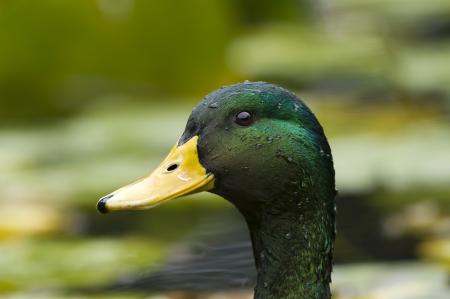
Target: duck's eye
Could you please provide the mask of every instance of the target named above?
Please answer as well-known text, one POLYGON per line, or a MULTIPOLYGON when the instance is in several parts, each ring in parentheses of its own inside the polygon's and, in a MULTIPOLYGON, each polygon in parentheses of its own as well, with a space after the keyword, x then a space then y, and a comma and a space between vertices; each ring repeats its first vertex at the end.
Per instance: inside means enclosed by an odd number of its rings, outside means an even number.
POLYGON ((246 111, 241 111, 243 112, 239 112, 235 117, 235 123, 241 126, 248 126, 252 124, 253 122, 253 118, 252 114, 246 111))

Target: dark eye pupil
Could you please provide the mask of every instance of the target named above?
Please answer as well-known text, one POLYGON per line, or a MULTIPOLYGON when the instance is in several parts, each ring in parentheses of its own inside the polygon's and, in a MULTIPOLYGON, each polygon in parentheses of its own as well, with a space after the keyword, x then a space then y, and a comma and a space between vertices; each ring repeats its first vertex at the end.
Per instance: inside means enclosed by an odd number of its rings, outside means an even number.
POLYGON ((236 115, 235 122, 239 125, 244 126, 248 126, 253 123, 253 118, 252 116, 249 112, 243 111, 244 112, 240 112, 236 115))

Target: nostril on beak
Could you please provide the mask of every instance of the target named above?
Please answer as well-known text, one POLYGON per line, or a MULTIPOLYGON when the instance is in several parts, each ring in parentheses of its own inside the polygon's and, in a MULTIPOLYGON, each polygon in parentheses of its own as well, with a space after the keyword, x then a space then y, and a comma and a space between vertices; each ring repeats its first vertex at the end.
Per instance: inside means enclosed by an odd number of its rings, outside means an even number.
POLYGON ((179 163, 174 163, 170 165, 169 165, 166 170, 167 172, 171 172, 177 169, 179 165, 177 164, 179 163))
POLYGON ((106 205, 107 200, 113 197, 115 195, 111 194, 106 196, 102 198, 101 198, 97 204, 97 209, 100 213, 104 214, 108 212, 106 205))

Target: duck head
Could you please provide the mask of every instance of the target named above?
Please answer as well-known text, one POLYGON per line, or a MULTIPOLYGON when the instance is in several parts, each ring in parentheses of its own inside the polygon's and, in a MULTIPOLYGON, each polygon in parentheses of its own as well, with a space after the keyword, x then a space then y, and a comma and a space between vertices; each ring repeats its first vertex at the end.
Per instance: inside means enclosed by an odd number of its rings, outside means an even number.
POLYGON ((315 193, 334 188, 334 175, 330 150, 321 126, 307 106, 292 93, 275 85, 261 82, 230 85, 215 91, 205 97, 193 110, 188 120, 184 133, 165 159, 150 175, 115 191, 101 199, 98 204, 98 210, 103 213, 118 210, 147 209, 166 201, 185 195, 203 191, 209 191, 220 195, 233 202, 239 209, 253 211, 263 207, 275 210, 282 208, 282 203, 276 201, 281 197, 306 197, 313 200, 315 193))

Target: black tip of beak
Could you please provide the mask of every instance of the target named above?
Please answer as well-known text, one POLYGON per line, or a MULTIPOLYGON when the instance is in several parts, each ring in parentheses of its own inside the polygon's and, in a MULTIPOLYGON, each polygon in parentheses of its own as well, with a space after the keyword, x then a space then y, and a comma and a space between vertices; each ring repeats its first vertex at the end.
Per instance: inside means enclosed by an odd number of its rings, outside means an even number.
POLYGON ((111 194, 106 196, 102 198, 101 198, 97 204, 97 209, 100 213, 104 214, 108 212, 106 205, 107 200, 114 196, 111 194))

